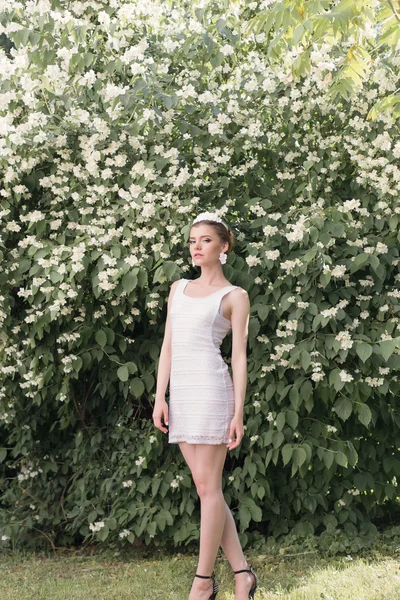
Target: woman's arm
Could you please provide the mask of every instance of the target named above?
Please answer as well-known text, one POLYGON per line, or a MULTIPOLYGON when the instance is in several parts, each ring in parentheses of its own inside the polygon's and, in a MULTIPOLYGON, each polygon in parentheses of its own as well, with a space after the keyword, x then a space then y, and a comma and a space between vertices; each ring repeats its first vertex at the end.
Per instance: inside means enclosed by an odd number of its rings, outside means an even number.
POLYGON ((228 449, 233 449, 239 445, 244 433, 243 425, 244 402, 246 393, 247 381, 247 351, 248 329, 250 310, 250 304, 248 295, 245 290, 241 289, 232 294, 232 308, 231 313, 232 335, 232 358, 231 362, 233 383, 234 387, 235 411, 231 426, 230 437, 233 442, 228 444, 228 449), (236 432, 236 440, 233 439, 236 432))
POLYGON ((164 422, 168 425, 168 406, 165 400, 165 395, 170 376, 171 364, 171 336, 170 309, 171 303, 178 282, 174 282, 171 287, 169 296, 167 302, 167 315, 163 342, 160 354, 158 366, 156 387, 155 402, 153 413, 153 417, 154 425, 166 434, 167 430, 162 424, 161 420, 164 416, 164 422))

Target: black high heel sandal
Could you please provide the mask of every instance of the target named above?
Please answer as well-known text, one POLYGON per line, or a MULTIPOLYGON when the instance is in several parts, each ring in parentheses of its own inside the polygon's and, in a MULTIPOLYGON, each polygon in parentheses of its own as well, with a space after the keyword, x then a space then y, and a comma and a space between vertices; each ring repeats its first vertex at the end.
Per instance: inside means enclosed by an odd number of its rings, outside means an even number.
POLYGON ((235 571, 234 570, 234 574, 238 574, 244 572, 252 573, 254 577, 254 582, 252 587, 249 591, 248 599, 250 600, 254 600, 254 595, 256 591, 259 581, 259 580, 251 564, 249 564, 250 569, 246 569, 235 571))
POLYGON ((218 592, 218 584, 216 581, 215 575, 213 572, 211 576, 204 576, 196 574, 195 577, 206 579, 212 579, 213 585, 213 590, 211 595, 209 598, 209 600, 215 600, 216 596, 218 592))

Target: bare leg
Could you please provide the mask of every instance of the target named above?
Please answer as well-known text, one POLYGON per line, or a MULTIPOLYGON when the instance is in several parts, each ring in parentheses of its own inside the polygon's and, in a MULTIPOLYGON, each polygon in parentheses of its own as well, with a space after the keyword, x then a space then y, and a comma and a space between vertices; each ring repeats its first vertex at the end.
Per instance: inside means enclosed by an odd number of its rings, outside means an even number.
POLYGON ((198 568, 198 574, 208 574, 212 572, 220 544, 224 528, 226 515, 225 502, 222 491, 222 471, 226 456, 227 449, 225 444, 218 445, 198 445, 196 449, 196 477, 195 482, 201 505, 200 550, 198 568))
MULTIPOLYGON (((233 570, 248 568, 238 537, 236 526, 233 516, 223 497, 221 485, 222 471, 226 455, 226 446, 221 444, 222 450, 214 451, 221 446, 195 445, 183 442, 179 444, 183 455, 191 471, 200 497, 201 505, 200 551, 197 573, 209 576, 213 569, 219 546, 220 544, 233 570), (209 448, 205 451, 196 452, 198 448, 209 448)), ((195 578, 189 600, 199 600, 208 599, 212 589, 210 581, 195 578), (199 594, 206 592, 203 596, 199 594)), ((243 573, 236 576, 236 600, 247 600, 248 592, 253 582, 253 576, 243 573)))

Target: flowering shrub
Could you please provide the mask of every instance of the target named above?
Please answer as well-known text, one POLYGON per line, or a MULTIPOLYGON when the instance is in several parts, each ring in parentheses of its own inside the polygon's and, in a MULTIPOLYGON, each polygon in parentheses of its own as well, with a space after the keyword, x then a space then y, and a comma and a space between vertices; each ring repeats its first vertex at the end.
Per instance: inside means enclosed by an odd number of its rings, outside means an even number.
MULTIPOLYGON (((399 431, 399 234, 400 148, 398 124, 389 111, 367 120, 372 107, 396 90, 400 59, 382 51, 366 64, 355 95, 329 96, 329 87, 354 39, 333 45, 316 41, 307 50, 308 70, 294 78, 299 52, 306 50, 299 38, 283 55, 270 53, 279 25, 264 32, 245 32, 260 7, 268 11, 273 2, 238 2, 226 16, 213 1, 192 6, 162 2, 17 2, 0 2, 2 44, 0 76, 2 99, 0 118, 1 216, 0 461, 0 533, 3 543, 36 543, 39 537, 58 546, 88 539, 118 543, 186 544, 198 539, 198 506, 190 474, 178 449, 153 428, 151 414, 170 283, 181 277, 195 277, 186 245, 191 221, 199 210, 217 210, 237 233, 237 243, 224 268, 225 277, 248 291, 251 303, 245 440, 228 456, 224 492, 238 522, 243 545, 261 535, 306 535, 342 529, 350 536, 384 513, 397 496, 399 431)), ((364 36, 372 44, 377 30, 365 28, 364 36)))

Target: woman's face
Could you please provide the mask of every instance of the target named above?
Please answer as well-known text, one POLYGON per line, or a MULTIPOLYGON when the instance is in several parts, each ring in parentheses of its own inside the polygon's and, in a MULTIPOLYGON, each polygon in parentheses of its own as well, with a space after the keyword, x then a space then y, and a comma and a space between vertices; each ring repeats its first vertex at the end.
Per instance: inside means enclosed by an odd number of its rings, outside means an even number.
POLYGON ((189 244, 191 255, 196 265, 202 266, 206 264, 211 264, 219 261, 219 256, 221 252, 225 252, 228 248, 228 244, 221 241, 217 234, 211 226, 203 224, 204 225, 192 226, 190 233, 189 244), (199 253, 199 257, 195 255, 199 253))

